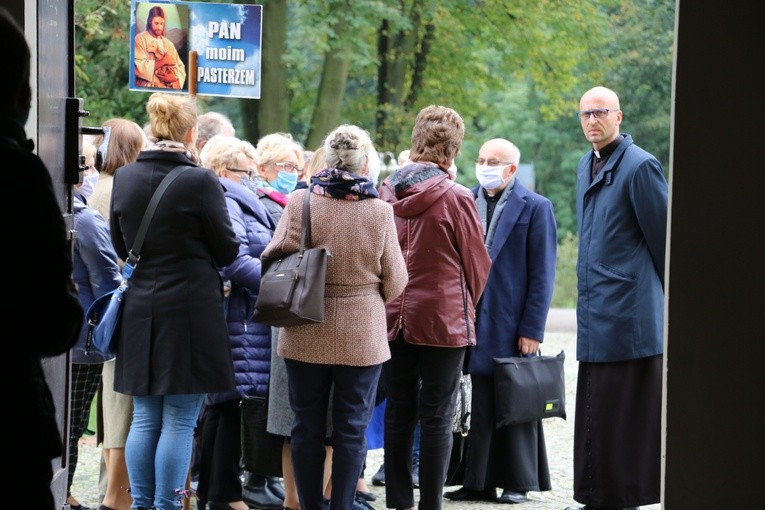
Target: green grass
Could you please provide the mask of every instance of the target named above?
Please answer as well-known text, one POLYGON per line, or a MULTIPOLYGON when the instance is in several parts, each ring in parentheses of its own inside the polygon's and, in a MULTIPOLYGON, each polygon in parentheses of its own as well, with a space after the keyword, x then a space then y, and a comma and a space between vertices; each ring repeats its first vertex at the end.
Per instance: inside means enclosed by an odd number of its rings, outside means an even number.
POLYGON ((97 429, 97 397, 94 398, 91 404, 88 424, 87 426, 86 435, 88 430, 95 433, 97 429))

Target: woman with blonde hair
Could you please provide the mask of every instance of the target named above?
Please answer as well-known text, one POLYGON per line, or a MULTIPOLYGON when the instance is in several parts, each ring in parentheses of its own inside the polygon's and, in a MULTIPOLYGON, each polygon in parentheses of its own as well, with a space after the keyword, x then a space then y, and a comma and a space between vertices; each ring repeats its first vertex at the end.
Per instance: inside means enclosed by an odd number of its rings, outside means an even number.
POLYGON ((265 207, 257 197, 240 182, 255 171, 254 148, 250 143, 231 136, 216 135, 210 139, 201 152, 202 163, 216 173, 224 190, 227 206, 240 246, 239 253, 233 263, 219 270, 229 289, 227 300, 227 322, 237 390, 207 394, 205 408, 200 424, 199 463, 198 505, 201 509, 206 501, 207 510, 249 509, 243 498, 240 478, 242 401, 249 397, 266 397, 271 356, 271 327, 253 321, 253 310, 260 288, 261 266, 260 254, 271 239, 275 226, 265 207))
POLYGON ((310 183, 311 178, 317 173, 322 170, 326 167, 325 150, 323 146, 321 146, 314 151, 310 161, 306 166, 304 173, 304 177, 306 182, 310 183))
MULTIPOLYGON (((267 432, 284 438, 282 457, 282 480, 270 473, 246 473, 243 493, 245 500, 257 507, 266 506, 277 500, 281 500, 285 508, 299 508, 299 500, 295 483, 290 451, 289 437, 294 416, 289 408, 286 369, 282 357, 275 355, 279 328, 272 328, 272 351, 269 382, 267 432)), ((289 133, 272 133, 260 138, 255 148, 255 163, 257 171, 255 178, 246 180, 245 184, 256 193, 276 224, 280 221, 287 199, 287 194, 293 191, 297 185, 297 176, 304 164, 304 156, 303 147, 293 139, 289 133)))
POLYGON ((233 229, 220 182, 211 170, 197 167, 194 151, 196 135, 197 109, 195 100, 189 96, 154 93, 149 98, 147 108, 155 141, 139 155, 137 160, 115 172, 111 206, 111 238, 118 256, 127 261, 145 211, 154 192, 169 173, 178 167, 180 172, 162 196, 146 234, 140 260, 132 276, 116 334, 118 344, 114 386, 115 391, 133 396, 134 412, 125 452, 135 509, 177 510, 186 494, 185 487, 191 458, 194 429, 206 393, 235 390, 233 363, 224 311, 224 295, 222 281, 217 269, 235 261, 240 246, 233 229))
POLYGON ((287 195, 296 189, 299 173, 303 170, 304 164, 303 147, 295 141, 289 133, 272 133, 261 138, 256 145, 256 162, 258 174, 255 179, 246 185, 256 192, 277 223, 280 218, 285 205, 287 195))

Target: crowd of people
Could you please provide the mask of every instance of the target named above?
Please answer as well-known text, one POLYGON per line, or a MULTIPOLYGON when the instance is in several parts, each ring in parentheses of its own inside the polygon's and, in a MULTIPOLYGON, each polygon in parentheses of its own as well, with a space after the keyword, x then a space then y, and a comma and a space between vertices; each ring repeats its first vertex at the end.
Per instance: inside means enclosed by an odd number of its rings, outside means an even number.
MULTIPOLYGON (((370 510, 375 499, 366 486, 367 430, 376 407, 384 400, 384 483, 386 508, 439 510, 444 500, 523 504, 529 493, 552 490, 542 421, 495 427, 493 357, 536 356, 542 343, 555 280, 557 232, 553 203, 516 179, 521 152, 508 138, 488 138, 475 156, 476 185, 470 189, 456 182, 456 161, 466 128, 457 110, 436 104, 424 107, 413 121, 411 144, 399 167, 379 182, 380 161, 367 130, 345 123, 328 133, 322 145, 308 151, 288 133, 269 133, 253 143, 238 137, 230 119, 214 111, 200 116, 194 96, 155 92, 147 98, 148 126, 117 118, 103 123, 104 135, 86 145, 83 181, 72 187, 75 241, 70 251, 50 176, 23 132, 29 108, 29 47, 15 22, 0 9, 0 35, 17 82, 0 84, 0 143, 3 159, 26 171, 36 197, 35 233, 20 244, 29 254, 45 252, 46 294, 55 326, 30 352, 24 412, 45 433, 22 465, 36 483, 32 507, 54 509, 51 462, 68 442, 67 504, 75 510, 89 509, 71 493, 79 442, 96 398, 103 455, 100 510, 176 510, 196 493, 199 509, 370 510), (297 251, 305 198, 310 205, 311 245, 329 249, 323 323, 275 328, 252 319, 264 261, 297 251), (147 206, 162 180, 177 174, 156 208, 123 308, 116 356, 105 356, 88 348, 82 313, 94 299, 117 287, 147 206), (257 397, 269 402, 265 432, 279 439, 277 470, 242 469, 242 400, 257 397), (71 435, 64 441, 58 433, 40 360, 70 351, 72 360, 71 435), (459 489, 444 493, 454 439, 451 422, 462 372, 472 375, 472 427, 466 441, 459 489)), ((659 162, 618 130, 623 116, 616 92, 596 86, 582 94, 579 108, 582 130, 591 146, 577 168, 577 216, 579 229, 577 358, 579 363, 575 426, 573 498, 587 510, 631 509, 659 502, 664 261, 668 186, 659 162)), ((163 13, 152 11, 146 29, 161 33, 163 13)))

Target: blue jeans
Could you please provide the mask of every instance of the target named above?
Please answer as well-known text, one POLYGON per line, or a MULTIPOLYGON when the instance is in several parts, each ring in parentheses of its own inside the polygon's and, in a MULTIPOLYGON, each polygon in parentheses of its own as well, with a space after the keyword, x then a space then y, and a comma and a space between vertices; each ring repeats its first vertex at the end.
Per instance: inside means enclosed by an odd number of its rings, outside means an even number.
POLYGON ((142 507, 149 508, 154 507, 158 510, 173 510, 181 508, 191 457, 194 431, 205 394, 182 394, 161 396, 134 396, 134 409, 132 422, 125 446, 126 463, 131 484, 130 488, 133 499, 133 508, 142 507))
POLYGON ((413 465, 419 465, 420 448, 420 444, 421 428, 419 421, 418 420, 414 433, 414 437, 412 451, 412 461, 413 465))

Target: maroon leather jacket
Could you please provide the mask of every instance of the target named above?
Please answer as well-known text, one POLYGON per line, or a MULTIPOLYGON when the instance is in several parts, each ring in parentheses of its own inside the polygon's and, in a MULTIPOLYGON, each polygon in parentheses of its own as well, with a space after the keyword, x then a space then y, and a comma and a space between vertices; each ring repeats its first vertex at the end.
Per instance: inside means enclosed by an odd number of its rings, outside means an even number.
POLYGON ((466 188, 450 180, 444 171, 436 166, 414 163, 405 166, 395 172, 381 184, 379 197, 393 205, 399 243, 407 266, 409 281, 403 293, 386 306, 389 341, 393 341, 401 330, 407 342, 412 344, 445 347, 462 347, 475 344, 475 309, 488 277, 491 261, 484 244, 482 228, 472 193, 466 188))

